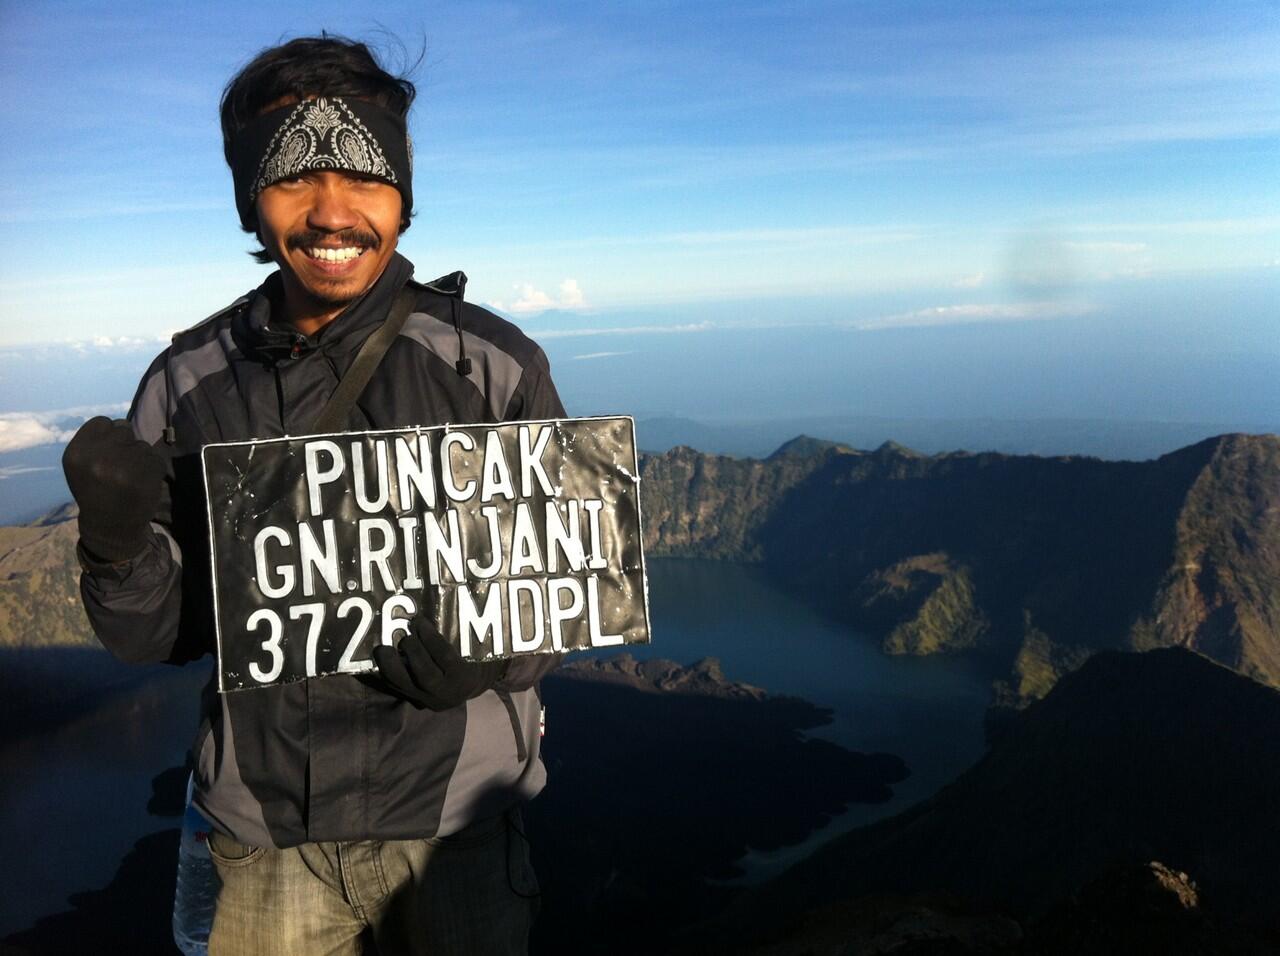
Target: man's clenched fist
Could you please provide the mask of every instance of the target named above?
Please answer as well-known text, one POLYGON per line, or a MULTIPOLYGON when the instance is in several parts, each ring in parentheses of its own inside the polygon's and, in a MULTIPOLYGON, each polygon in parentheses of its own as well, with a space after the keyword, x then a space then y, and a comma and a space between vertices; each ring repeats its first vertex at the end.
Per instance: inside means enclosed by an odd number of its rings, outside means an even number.
POLYGON ((144 550, 149 534, 148 525, 155 515, 161 496, 166 466, 165 459, 148 444, 136 437, 129 422, 98 416, 84 423, 69 443, 61 461, 69 487, 80 508, 79 527, 82 544, 92 557, 112 562, 129 559, 144 550))

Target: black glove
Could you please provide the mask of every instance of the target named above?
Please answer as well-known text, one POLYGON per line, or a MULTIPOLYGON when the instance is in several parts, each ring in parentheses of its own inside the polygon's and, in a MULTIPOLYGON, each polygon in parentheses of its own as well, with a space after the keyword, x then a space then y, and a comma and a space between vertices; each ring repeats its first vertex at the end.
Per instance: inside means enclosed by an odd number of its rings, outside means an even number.
POLYGON ((160 502, 166 466, 165 459, 147 443, 137 438, 129 422, 99 416, 86 421, 71 440, 61 459, 69 488, 80 508, 79 525, 81 543, 91 556, 109 562, 123 561, 141 553, 148 539, 149 527, 160 502))
POLYGON ((391 690, 417 707, 440 711, 455 707, 493 687, 505 674, 509 663, 505 658, 476 662, 464 659, 453 645, 426 619, 419 617, 397 646, 378 645, 372 653, 382 680, 391 690))

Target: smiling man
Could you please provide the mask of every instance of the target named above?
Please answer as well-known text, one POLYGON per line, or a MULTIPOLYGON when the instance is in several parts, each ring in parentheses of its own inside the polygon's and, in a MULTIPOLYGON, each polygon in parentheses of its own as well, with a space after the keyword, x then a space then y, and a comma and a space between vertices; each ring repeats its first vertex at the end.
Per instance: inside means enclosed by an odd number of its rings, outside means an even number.
MULTIPOLYGON (((258 194, 257 209, 260 236, 272 259, 281 264, 286 311, 293 326, 308 334, 316 332, 374 284, 394 254, 403 201, 398 191, 385 182, 344 172, 324 170, 307 172, 275 183, 258 194)), ((301 108, 306 112, 333 108, 326 100, 306 101, 301 108)))
MULTIPOLYGON (((265 255, 280 265, 288 321, 305 334, 315 333, 373 285, 393 259, 398 234, 406 228, 411 207, 409 141, 401 126, 381 114, 381 108, 357 98, 286 95, 234 134, 226 149, 235 176, 243 226, 262 240, 265 255), (390 125, 383 135, 396 145, 384 145, 372 131, 390 125)), ((224 113, 244 105, 224 98, 224 113)))
MULTIPOLYGON (((109 649, 126 660, 183 663, 214 651, 207 528, 199 452, 208 443, 311 433, 343 377, 381 341, 375 372, 333 431, 564 417, 544 353, 514 326, 463 299, 463 273, 421 284, 395 247, 413 212, 411 150, 405 123, 415 88, 383 70, 363 44, 327 36, 298 39, 261 53, 227 85, 220 112, 240 223, 262 243, 254 257, 277 267, 260 287, 176 337, 142 379, 128 421, 90 420, 70 442, 63 463, 80 510, 82 596, 95 632, 109 649), (374 336, 394 314, 398 334, 374 336)), ((192 756, 195 804, 214 826, 208 843, 221 880, 209 949, 214 954, 356 953, 371 938, 381 954, 525 952, 538 897, 517 810, 546 780, 539 752, 539 681, 556 657, 468 663, 424 621, 396 647, 366 648, 380 668, 375 676, 340 675, 219 696, 211 682, 192 756)))

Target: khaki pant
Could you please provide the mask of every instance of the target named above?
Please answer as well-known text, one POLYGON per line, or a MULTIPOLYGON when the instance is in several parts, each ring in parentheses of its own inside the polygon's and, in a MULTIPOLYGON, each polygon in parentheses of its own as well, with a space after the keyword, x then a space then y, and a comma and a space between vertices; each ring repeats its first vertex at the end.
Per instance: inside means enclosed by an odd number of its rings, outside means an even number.
POLYGON ((400 841, 307 844, 283 850, 245 846, 215 832, 210 835, 209 849, 222 882, 209 942, 210 956, 335 956, 365 952, 364 943, 371 939, 379 956, 449 956, 465 954, 526 954, 529 934, 538 906, 538 890, 516 809, 507 814, 475 823, 450 837, 400 841))

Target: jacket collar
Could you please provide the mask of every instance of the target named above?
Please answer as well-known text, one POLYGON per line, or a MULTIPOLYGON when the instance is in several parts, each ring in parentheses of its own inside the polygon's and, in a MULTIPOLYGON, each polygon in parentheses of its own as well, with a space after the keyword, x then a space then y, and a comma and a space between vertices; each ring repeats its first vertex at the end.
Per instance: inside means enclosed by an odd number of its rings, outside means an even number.
POLYGON ((291 325, 273 316, 278 315, 283 301, 283 286, 279 271, 273 272, 251 295, 233 328, 243 352, 273 363, 319 349, 332 358, 344 357, 359 347, 369 333, 385 319, 397 293, 413 275, 414 267, 410 261, 397 252, 392 257, 381 275, 365 294, 348 305, 340 314, 311 336, 303 335, 291 325))

